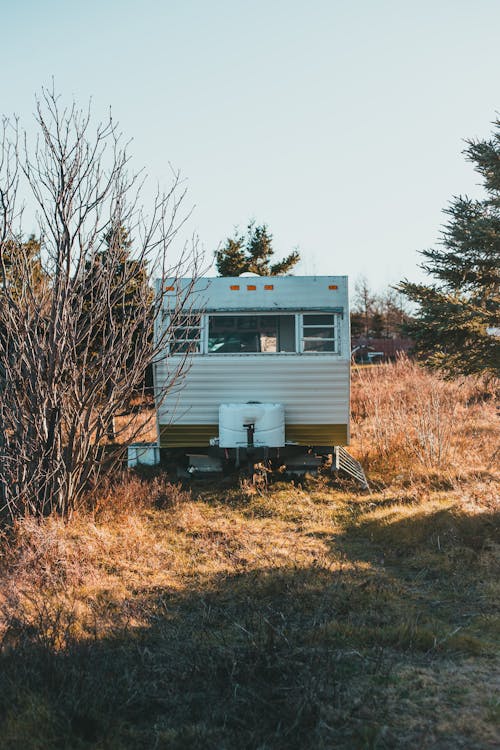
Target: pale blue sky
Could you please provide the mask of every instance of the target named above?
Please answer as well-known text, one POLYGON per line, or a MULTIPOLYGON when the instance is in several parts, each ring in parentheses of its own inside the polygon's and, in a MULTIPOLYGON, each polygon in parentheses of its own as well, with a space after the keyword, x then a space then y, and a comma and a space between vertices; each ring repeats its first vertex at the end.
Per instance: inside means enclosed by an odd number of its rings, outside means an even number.
POLYGON ((372 286, 379 289, 404 277, 419 278, 417 250, 435 245, 444 218, 441 211, 455 193, 477 194, 479 178, 461 155, 464 137, 487 137, 500 106, 500 3, 496 0, 372 0, 275 0, 247 2, 240 0, 120 0, 73 2, 58 0, 0 0, 3 68, 0 111, 30 117, 34 94, 54 76, 59 92, 84 104, 92 96, 96 115, 104 116, 109 105, 127 137, 133 137, 131 150, 136 166, 144 165, 152 179, 168 184, 169 162, 182 171, 189 189, 188 203, 196 206, 187 229, 198 234, 208 255, 237 225, 244 227, 250 217, 269 225, 279 256, 298 246, 303 259, 297 273, 365 274, 372 286))

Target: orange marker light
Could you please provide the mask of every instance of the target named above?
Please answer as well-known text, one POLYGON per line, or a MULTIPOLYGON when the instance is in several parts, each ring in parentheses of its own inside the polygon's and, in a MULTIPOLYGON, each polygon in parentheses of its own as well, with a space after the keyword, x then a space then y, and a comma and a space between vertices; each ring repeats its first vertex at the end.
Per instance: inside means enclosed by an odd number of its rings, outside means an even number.
POLYGON ((254 285, 247 285, 247 290, 251 290, 252 291, 256 290, 256 286, 254 285))
POLYGON ((238 285, 231 285, 230 288, 232 290, 239 290, 240 288, 240 286, 238 285))
POLYGON ((166 286, 165 289, 166 292, 171 291, 175 291, 175 287, 173 286, 166 286))
POLYGON ((328 289, 329 288, 331 290, 337 290, 338 288, 338 286, 336 285, 329 285, 328 289))
POLYGON ((264 289, 267 290, 272 290, 274 289, 274 285, 270 284, 268 285, 264 285, 264 289))

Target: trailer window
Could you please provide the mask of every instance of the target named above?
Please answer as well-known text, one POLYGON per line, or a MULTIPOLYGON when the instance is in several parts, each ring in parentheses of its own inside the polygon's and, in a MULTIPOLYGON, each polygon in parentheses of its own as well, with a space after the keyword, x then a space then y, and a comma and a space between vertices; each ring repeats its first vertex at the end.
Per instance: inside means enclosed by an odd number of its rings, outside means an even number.
POLYGON ((331 353, 337 351, 336 316, 332 314, 304 314, 302 317, 302 330, 301 347, 303 352, 322 352, 331 353))
POLYGON ((184 317, 179 319, 178 324, 174 326, 171 332, 170 343, 170 352, 174 354, 192 353, 196 353, 200 352, 200 341, 201 319, 199 315, 193 315, 184 317))
POLYGON ((266 353, 291 352, 295 351, 295 317, 291 315, 210 315, 209 319, 208 332, 208 353, 266 353))

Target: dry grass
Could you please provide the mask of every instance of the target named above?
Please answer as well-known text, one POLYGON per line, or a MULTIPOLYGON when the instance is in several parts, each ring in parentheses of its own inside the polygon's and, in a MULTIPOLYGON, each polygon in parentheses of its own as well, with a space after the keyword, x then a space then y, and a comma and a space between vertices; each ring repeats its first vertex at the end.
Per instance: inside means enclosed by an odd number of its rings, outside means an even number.
POLYGON ((119 415, 115 418, 116 440, 116 444, 127 445, 133 442, 156 442, 157 436, 157 430, 155 410, 149 401, 145 403, 138 400, 134 410, 126 414, 119 415))
POLYGON ((147 481, 132 474, 108 485, 95 508, 80 511, 67 525, 55 516, 41 521, 25 518, 2 537, 0 568, 0 748, 35 750, 50 748, 119 750, 148 748, 296 750, 416 748, 446 750, 497 747, 499 740, 498 676, 500 543, 497 488, 495 477, 491 387, 476 383, 445 384, 406 362, 390 368, 373 368, 358 375, 354 387, 356 449, 381 487, 370 495, 334 485, 327 477, 308 478, 300 488, 283 482, 258 491, 246 480, 183 488, 162 476, 147 481), (422 437, 420 458, 411 443, 425 419, 416 413, 419 404, 432 404, 425 424, 433 436, 422 437), (475 435, 475 466, 463 467, 462 433, 475 435))
POLYGON ((475 378, 465 378, 449 381, 405 358, 401 358, 397 363, 383 366, 356 369, 353 375, 352 404, 354 448, 373 478, 384 483, 397 479, 409 482, 429 479, 452 484, 457 481, 492 477, 498 464, 500 435, 497 417, 498 411, 498 383, 475 378))

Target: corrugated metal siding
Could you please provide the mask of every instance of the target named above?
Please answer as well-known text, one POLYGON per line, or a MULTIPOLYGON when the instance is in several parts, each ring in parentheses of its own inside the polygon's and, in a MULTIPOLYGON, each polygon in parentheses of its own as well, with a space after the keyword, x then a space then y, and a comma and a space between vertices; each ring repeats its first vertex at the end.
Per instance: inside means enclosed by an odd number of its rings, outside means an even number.
MULTIPOLYGON (((349 421, 349 362, 338 358, 311 355, 281 356, 263 355, 255 357, 247 356, 194 356, 190 369, 182 383, 173 390, 159 411, 159 424, 218 424, 218 412, 220 403, 256 401, 284 403, 286 424, 300 424, 304 425, 323 424, 347 425, 349 421)), ((164 382, 166 371, 166 364, 158 364, 157 377, 159 383, 164 382)))

